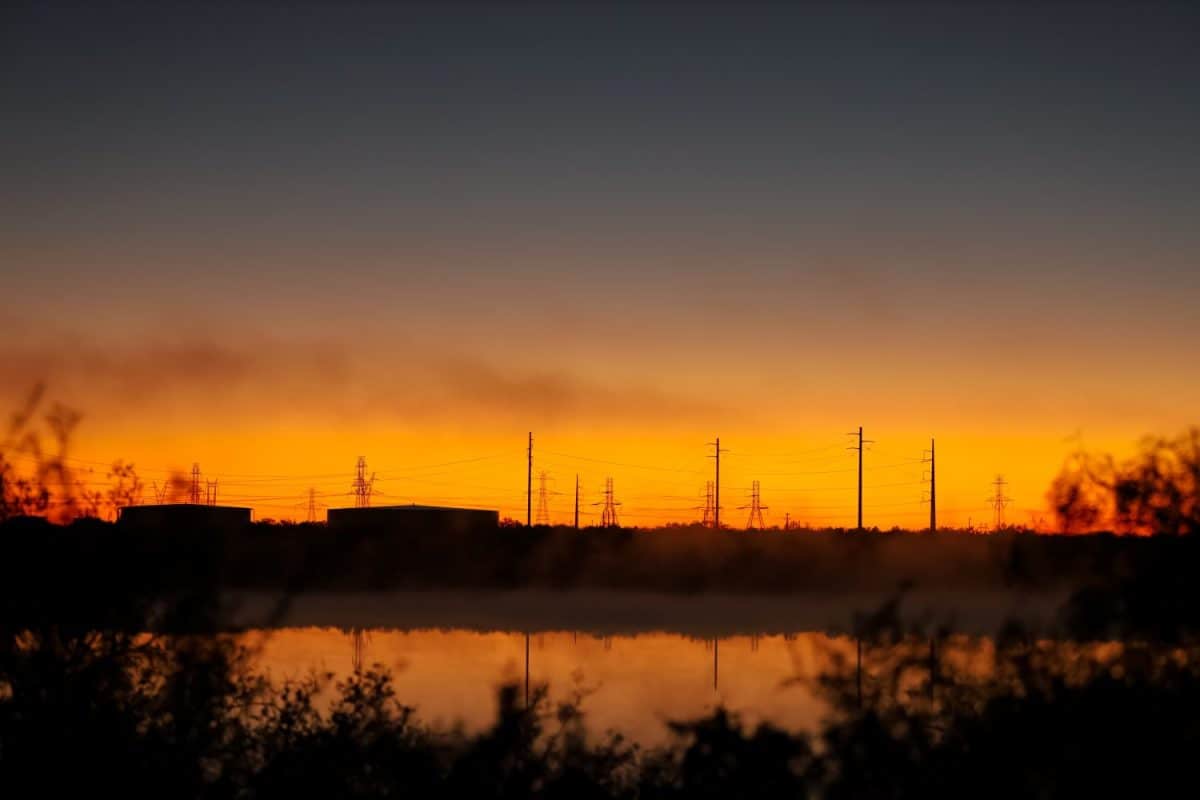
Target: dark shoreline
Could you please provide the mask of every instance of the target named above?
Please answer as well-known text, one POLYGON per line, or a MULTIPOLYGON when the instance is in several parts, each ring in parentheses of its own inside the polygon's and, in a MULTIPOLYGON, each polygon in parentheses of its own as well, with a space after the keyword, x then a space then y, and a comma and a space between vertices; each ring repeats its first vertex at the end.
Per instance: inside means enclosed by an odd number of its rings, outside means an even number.
MULTIPOLYGON (((237 531, 135 531, 92 519, 60 527, 29 517, 0 525, 6 552, 0 566, 0 592, 5 620, 96 621, 133 602, 191 595, 197 597, 249 593, 295 600, 309 595, 346 596, 343 606, 364 593, 441 592, 467 596, 474 591, 502 598, 515 590, 567 597, 581 592, 610 597, 655 596, 654 607, 665 609, 688 597, 693 608, 723 596, 725 605, 750 608, 794 607, 804 623, 793 624, 776 613, 768 627, 846 627, 856 611, 865 614, 899 595, 957 597, 937 603, 929 624, 949 622, 962 609, 986 609, 990 621, 1025 596, 1063 598, 1069 605, 1058 618, 1085 636, 1106 636, 1120 623, 1166 635, 1200 621, 1200 599, 1192 578, 1200 569, 1200 537, 1066 536, 1012 533, 985 536, 948 533, 802 531, 754 533, 701 529, 628 530, 545 528, 503 528, 470 534, 358 532, 332 531, 321 525, 253 525, 237 531), (838 606, 836 619, 818 619, 805 609, 838 606)), ((654 608, 618 612, 640 624, 656 624, 654 608)), ((1039 614, 1039 625, 1049 626, 1048 613, 1039 614)), ((556 625, 581 626, 566 617, 556 625)))
POLYGON ((716 591, 743 595, 830 591, 891 591, 908 582, 922 588, 969 589, 1056 589, 1141 571, 1149 564, 1200 564, 1200 542, 1187 537, 1122 537, 1105 534, 1065 536, 1017 532, 988 535, 911 532, 796 531, 751 533, 700 528, 638 529, 501 528, 468 534, 438 532, 392 535, 385 532, 332 531, 322 525, 281 525, 258 523, 240 530, 132 530, 97 520, 82 520, 63 527, 30 517, 0 523, 0 535, 8 549, 7 576, 22 582, 22 574, 44 577, 97 567, 146 584, 199 580, 234 589, 353 591, 410 588, 606 588, 689 594, 716 591))

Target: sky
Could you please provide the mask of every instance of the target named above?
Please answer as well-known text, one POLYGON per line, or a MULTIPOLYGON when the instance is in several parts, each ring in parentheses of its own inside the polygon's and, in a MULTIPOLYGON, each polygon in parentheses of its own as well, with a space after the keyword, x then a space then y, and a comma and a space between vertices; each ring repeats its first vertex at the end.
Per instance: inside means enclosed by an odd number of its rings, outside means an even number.
POLYGON ((535 472, 546 471, 551 520, 568 520, 579 473, 584 522, 599 518, 599 488, 612 476, 624 523, 693 520, 714 466, 708 443, 721 436, 724 518, 741 525, 752 481, 759 479, 768 522, 854 525, 855 459, 846 431, 867 429, 865 524, 918 526, 926 520, 923 450, 937 437, 939 520, 944 525, 991 523, 991 480, 1007 477, 1010 521, 1036 521, 1050 480, 1077 444, 1122 453, 1146 434, 1171 434, 1196 421, 1200 211, 1199 11, 1185 4, 584 4, 162 3, 4 4, 0 25, 0 407, 13 408, 34 383, 85 414, 69 456, 98 483, 113 458, 132 460, 149 482, 200 463, 225 502, 254 506, 258 517, 304 517, 310 486, 323 506, 345 506, 358 455, 378 474, 376 502, 432 502, 491 507, 524 519, 526 435, 535 432, 535 472))

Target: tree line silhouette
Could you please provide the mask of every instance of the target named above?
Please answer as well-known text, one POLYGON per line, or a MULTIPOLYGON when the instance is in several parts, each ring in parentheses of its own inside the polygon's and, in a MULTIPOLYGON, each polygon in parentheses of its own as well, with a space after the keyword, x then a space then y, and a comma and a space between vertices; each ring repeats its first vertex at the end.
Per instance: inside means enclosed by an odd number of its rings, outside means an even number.
MULTIPOLYGON (((1046 494, 1054 513, 1060 534, 1103 533, 1154 535, 1186 535, 1200 531, 1200 428, 1194 427, 1172 437, 1145 437, 1136 456, 1120 461, 1109 455, 1078 450, 1067 459, 1046 494)), ((106 488, 96 489, 70 465, 69 450, 72 435, 82 419, 82 413, 60 403, 47 404, 45 385, 36 385, 10 419, 0 445, 0 522, 19 516, 42 516, 62 524, 80 518, 115 519, 120 508, 140 502, 146 486, 132 463, 118 459, 105 471, 106 488), (19 459, 30 465, 22 470, 19 459)), ((186 498, 188 478, 181 472, 168 476, 159 495, 170 503, 186 498)), ((1013 525, 1000 532, 1028 532, 1025 528, 1013 525)), ((665 525, 662 529, 695 528, 691 525, 665 525)), ((505 529, 519 526, 514 520, 503 520, 505 529)))
POLYGON ((754 536, 693 526, 672 526, 651 530, 551 527, 505 527, 494 535, 415 532, 398 538, 369 531, 332 531, 322 524, 255 523, 245 530, 136 530, 99 520, 141 494, 141 482, 132 464, 113 464, 108 492, 90 492, 69 467, 70 438, 82 416, 57 404, 46 404, 44 387, 37 387, 13 416, 0 445, 0 533, 8 555, 0 569, 12 591, 57 591, 87 604, 126 585, 112 582, 94 587, 97 596, 69 591, 62 577, 100 568, 132 585, 155 583, 160 590, 202 575, 220 589, 333 590, 488 587, 635 589, 689 593, 706 592, 888 591, 907 581, 923 588, 968 589, 1013 588, 1070 590, 1087 599, 1072 613, 1102 629, 1120 617, 1141 628, 1163 619, 1170 625, 1192 613, 1187 575, 1200 563, 1196 536, 1200 466, 1200 431, 1193 430, 1172 439, 1148 439, 1137 455, 1126 461, 1080 453, 1070 459, 1049 492, 1067 535, 1044 535, 1013 529, 986 536, 889 531, 798 530, 754 536), (1103 525, 1114 531, 1152 536, 1069 535, 1103 525))

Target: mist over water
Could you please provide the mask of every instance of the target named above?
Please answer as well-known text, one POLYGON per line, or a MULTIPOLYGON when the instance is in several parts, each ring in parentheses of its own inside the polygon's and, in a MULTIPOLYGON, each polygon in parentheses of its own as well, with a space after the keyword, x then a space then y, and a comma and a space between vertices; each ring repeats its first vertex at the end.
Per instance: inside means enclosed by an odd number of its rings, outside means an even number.
MULTIPOLYGON (((1061 633, 1060 612, 1070 593, 1064 588, 1014 589, 874 591, 755 595, 713 592, 688 594, 642 591, 581 590, 565 591, 526 589, 511 591, 494 590, 355 592, 312 592, 290 597, 279 627, 412 630, 449 629, 479 632, 526 631, 537 633, 575 632, 604 637, 670 633, 698 639, 812 633, 851 635, 860 627, 862 619, 893 602, 898 623, 912 628, 943 629, 975 635, 991 635, 1013 620, 1026 630, 1050 635, 1061 633)), ((229 594, 232 624, 259 628, 275 607, 277 597, 262 592, 229 594)))

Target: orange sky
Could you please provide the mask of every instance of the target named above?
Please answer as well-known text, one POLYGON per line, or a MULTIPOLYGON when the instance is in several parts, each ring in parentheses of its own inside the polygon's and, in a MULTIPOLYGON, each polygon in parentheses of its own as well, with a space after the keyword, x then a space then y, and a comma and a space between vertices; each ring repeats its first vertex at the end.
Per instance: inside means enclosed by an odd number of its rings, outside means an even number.
POLYGON ((1035 360, 1022 373, 1030 382, 993 379, 967 364, 962 380, 950 380, 948 370, 931 385, 915 369, 905 374, 887 363, 830 365, 815 357, 802 370, 766 364, 729 364, 711 387, 695 365, 666 358, 640 373, 625 364, 624 353, 639 354, 635 341, 612 355, 613 373, 560 359, 556 368, 516 364, 506 369, 486 361, 409 346, 412 359, 375 344, 359 351, 327 341, 311 347, 263 338, 259 347, 248 341, 165 340, 161 345, 70 340, 58 351, 28 343, 22 357, 8 359, 5 400, 13 408, 20 394, 11 388, 45 377, 51 396, 86 412, 69 455, 100 486, 105 464, 117 457, 134 461, 148 485, 199 462, 205 478, 218 480, 221 502, 252 506, 258 518, 304 519, 311 486, 322 508, 349 505, 355 461, 362 454, 377 477, 375 503, 433 503, 498 508, 503 516, 525 519, 525 434, 534 430, 535 508, 538 472, 547 471, 551 521, 570 522, 576 473, 582 482, 581 522, 598 522, 603 481, 612 476, 623 524, 650 525, 699 519, 705 482, 713 478, 710 441, 722 436, 722 519, 731 526, 745 525, 750 482, 760 480, 767 524, 854 525, 856 465, 848 432, 863 424, 871 444, 865 459, 865 525, 923 527, 928 520, 922 457, 932 434, 937 436, 940 526, 990 525, 990 484, 998 472, 1008 480, 1009 522, 1051 520, 1043 497, 1051 479, 1080 436, 1089 448, 1124 453, 1147 431, 1174 431, 1188 422, 1186 398, 1127 391, 1121 384, 1055 383, 1035 360))
POLYGON ((853 526, 853 465, 844 433, 861 425, 876 443, 865 468, 867 525, 923 525, 921 452, 938 437, 940 524, 991 523, 990 483, 998 472, 1009 480, 1009 521, 1027 523, 1044 512, 1044 491, 1074 442, 1122 453, 1146 433, 1172 434, 1197 421, 1200 272, 1198 55, 1190 9, 933 6, 866 14, 844 5, 779 4, 693 15, 672 4, 538 5, 498 9, 342 4, 295 15, 288 7, 40 9, 0 23, 0 107, 13 110, 0 133, 0 409, 13 407, 36 380, 86 415, 70 456, 90 463, 129 458, 153 481, 199 462, 225 502, 251 504, 260 517, 301 517, 309 486, 329 505, 345 504, 358 455, 379 473, 377 502, 467 503, 523 519, 525 433, 536 433, 535 469, 552 476, 551 519, 566 522, 576 472, 583 480, 586 522, 606 477, 613 477, 624 523, 694 520, 710 467, 704 444, 718 434, 730 450, 723 477, 724 519, 740 526, 750 482, 760 480, 768 520, 853 526))

